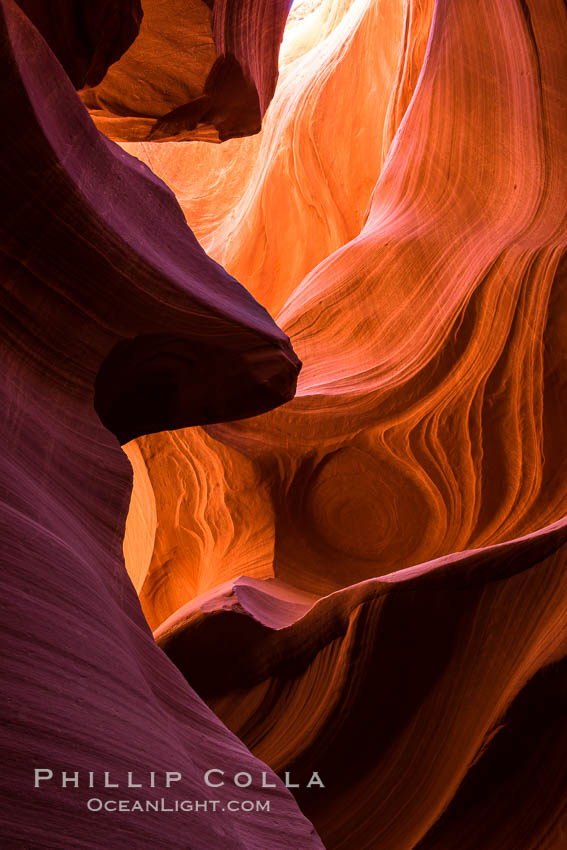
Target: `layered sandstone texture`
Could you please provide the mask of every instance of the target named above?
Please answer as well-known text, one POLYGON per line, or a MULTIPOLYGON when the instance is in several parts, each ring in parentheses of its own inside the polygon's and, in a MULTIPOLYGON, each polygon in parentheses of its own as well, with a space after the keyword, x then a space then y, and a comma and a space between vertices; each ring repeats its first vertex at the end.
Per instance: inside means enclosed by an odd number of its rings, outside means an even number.
POLYGON ((562 850, 567 832, 567 205, 567 9, 563 0, 301 0, 277 0, 113 0, 96 4, 56 2, 57 18, 35 0, 0 0, 1 91, 8 127, 2 138, 2 522, 7 728, 3 774, 8 804, 2 831, 9 848, 253 848, 267 850, 562 850), (82 796, 32 790, 33 767, 146 773, 151 769, 183 772, 179 796, 199 799, 205 769, 269 771, 271 812, 88 815, 82 796), (288 771, 299 786, 292 796, 275 777, 288 771), (326 788, 305 788, 316 769, 326 788))
POLYGON ((558 850, 565 845, 567 772, 567 549, 567 344, 567 9, 560 0, 323 0, 295 4, 283 37, 278 86, 259 135, 219 145, 124 144, 171 186, 203 248, 250 289, 288 335, 303 364, 294 401, 259 418, 142 437, 125 448, 139 472, 126 544, 138 550, 129 566, 155 638, 220 718, 276 772, 295 771, 303 781, 318 768, 328 788, 295 791, 302 808, 331 850, 435 848, 558 850))
MULTIPOLYGON (((294 396, 299 363, 286 336, 244 288, 203 251, 188 227, 173 194, 148 168, 98 132, 76 91, 78 71, 109 52, 94 37, 87 52, 77 42, 74 65, 63 56, 70 43, 45 40, 14 0, 0 0, 0 92, 10 131, 2 133, 0 167, 2 314, 1 463, 2 641, 2 846, 7 848, 174 849, 323 847, 314 830, 283 783, 212 712, 155 643, 122 560, 123 535, 132 486, 132 468, 119 443, 150 432, 260 413, 294 396), (269 784, 261 796, 271 804, 270 816, 244 811, 88 811, 87 799, 159 802, 162 797, 198 801, 212 796, 202 779, 205 771, 220 764, 229 775, 246 770, 259 781, 264 770, 269 784), (54 781, 34 789, 34 768, 53 770, 54 781), (61 771, 82 776, 79 787, 61 788, 61 771), (173 792, 164 794, 164 771, 182 775, 173 792), (126 787, 128 772, 145 784, 141 790, 126 787), (121 790, 100 787, 106 771, 121 790), (89 771, 98 779, 95 792, 85 787, 89 771), (162 778, 151 788, 150 770, 162 778)), ((149 488, 141 460, 133 463, 137 497, 147 509, 149 488)), ((118 45, 130 7, 125 2, 119 16, 105 19, 104 39, 113 21, 118 45)), ((250 794, 229 786, 213 794, 221 803, 250 794)))
POLYGON ((88 81, 81 95, 98 127, 113 139, 134 141, 199 139, 220 142, 260 131, 263 116, 274 93, 278 71, 278 53, 290 4, 289 0, 143 0, 143 17, 137 38, 100 81, 88 81))

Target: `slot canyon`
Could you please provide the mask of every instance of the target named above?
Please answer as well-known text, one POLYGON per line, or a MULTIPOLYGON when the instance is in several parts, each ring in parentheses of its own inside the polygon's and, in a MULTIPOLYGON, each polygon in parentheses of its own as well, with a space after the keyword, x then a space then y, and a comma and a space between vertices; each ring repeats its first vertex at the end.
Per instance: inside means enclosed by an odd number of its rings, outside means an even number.
POLYGON ((558 850, 567 846, 567 6, 562 0, 57 0, 0 0, 2 338, 1 501, 3 699, 0 845, 12 850, 558 850), (164 800, 219 801, 215 808, 162 810, 164 800), (241 802, 258 799, 267 808, 250 810, 241 802))

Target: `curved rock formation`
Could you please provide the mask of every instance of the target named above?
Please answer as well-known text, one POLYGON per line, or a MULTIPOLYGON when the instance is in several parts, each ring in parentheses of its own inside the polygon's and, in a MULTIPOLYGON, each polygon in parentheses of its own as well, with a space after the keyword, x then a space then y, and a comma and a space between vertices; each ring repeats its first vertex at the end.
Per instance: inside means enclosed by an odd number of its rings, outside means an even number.
POLYGON ((289 0, 144 0, 144 17, 138 38, 98 84, 85 90, 82 95, 98 127, 111 138, 124 141, 204 139, 208 141, 223 141, 260 131, 262 118, 273 96, 278 74, 278 52, 290 4, 289 0))
POLYGON ((295 401, 258 419, 142 438, 138 444, 156 500, 157 534, 139 599, 155 633, 182 670, 227 724, 276 769, 319 770, 330 779, 325 795, 297 794, 329 848, 487 847, 558 850, 565 834, 564 745, 558 708, 549 708, 549 734, 540 725, 522 742, 546 695, 564 700, 565 612, 566 418, 567 124, 565 120, 567 11, 560 1, 486 0, 478 4, 347 0, 322 4, 292 22, 282 46, 281 79, 261 136, 222 147, 127 146, 169 182, 207 251, 247 284, 287 332, 304 364, 295 401), (550 743, 555 730, 563 762, 550 743), (529 785, 535 764, 541 785, 529 785))
POLYGON ((400 119, 398 102, 409 98, 419 72, 414 67, 424 50, 433 4, 412 15, 410 24, 400 14, 400 0, 328 0, 312 14, 318 18, 318 25, 292 21, 282 43, 280 76, 277 91, 259 136, 214 147, 202 144, 126 145, 126 149, 144 161, 174 189, 190 225, 207 251, 234 274, 244 273, 248 288, 275 316, 303 279, 317 264, 360 232, 374 187, 395 126, 400 119), (400 67, 400 51, 404 40, 409 38, 414 65, 411 72, 400 67), (348 121, 336 105, 348 100, 348 121), (317 41, 309 50, 306 29, 317 41), (351 146, 354 127, 356 147, 351 146))
POLYGON ((128 49, 138 34, 143 15, 141 0, 99 0, 95 4, 73 0, 53 0, 48 4, 40 0, 17 0, 18 4, 45 39, 77 89, 99 84, 112 64, 128 49))
POLYGON ((567 833, 565 710, 567 641, 567 406, 567 207, 567 8, 562 0, 310 0, 294 6, 282 44, 278 87, 277 57, 289 3, 264 0, 147 0, 138 38, 136 5, 103 4, 86 29, 86 43, 51 29, 38 4, 22 1, 73 78, 100 129, 124 143, 123 150, 98 132, 53 55, 12 0, 0 0, 3 108, 12 125, 2 140, 3 357, 4 527, 8 720, 6 837, 13 847, 217 847, 300 850, 321 846, 311 821, 329 850, 561 850, 567 833), (83 792, 69 796, 49 785, 29 794, 32 767, 116 773, 179 770, 178 795, 195 800, 207 767, 260 774, 265 764, 297 781, 296 802, 268 768, 270 813, 88 816, 83 792), (133 469, 134 486, 124 545, 131 585, 120 556, 133 469), (116 8, 111 48, 97 27, 116 8), (314 769, 326 787, 305 788, 314 769))
POLYGON ((230 595, 199 601, 159 628, 155 637, 210 706, 249 747, 279 773, 289 771, 303 787, 295 793, 304 813, 313 820, 327 848, 360 848, 459 847, 518 847, 561 846, 567 767, 553 750, 553 733, 563 755, 567 638, 567 520, 522 539, 446 558, 356 585, 331 595, 310 606, 268 583, 239 579, 230 595), (326 789, 305 789, 314 768, 324 777, 326 789), (553 695, 559 702, 549 708, 553 726, 546 730, 546 711, 537 702, 553 695), (545 803, 533 789, 532 769, 546 790, 545 803), (521 816, 513 817, 517 798, 526 800, 521 816), (529 717, 543 721, 529 729, 529 717), (450 802, 450 809, 431 830, 450 802))
POLYGON ((0 0, 0 48, 2 109, 10 118, 10 134, 2 134, 0 163, 2 302, 2 489, 1 526, 3 616, 2 843, 7 848, 203 848, 228 845, 240 848, 321 848, 321 843, 282 782, 241 743, 204 704, 154 642, 123 564, 121 548, 133 470, 117 442, 148 430, 242 415, 280 403, 292 395, 299 366, 287 339, 253 298, 198 246, 171 192, 145 167, 98 133, 56 58, 13 0, 0 0), (203 774, 221 761, 226 772, 248 771, 254 778, 253 788, 208 789, 203 774), (223 808, 229 799, 240 800, 258 795, 271 804, 270 814, 223 808), (145 800, 159 806, 161 799, 191 801, 192 811, 144 810, 145 800), (218 810, 195 810, 195 801, 217 798, 218 810), (87 808, 89 798, 114 805, 113 812, 87 808), (165 771, 177 774, 175 787, 164 789, 165 771), (43 771, 44 782, 34 788, 34 769, 43 771), (129 771, 142 788, 126 786, 129 771), (259 793, 262 770, 270 785, 259 793), (104 787, 104 775, 119 786, 104 787), (72 778, 63 788, 62 771, 72 778), (117 810, 117 796, 128 806, 117 810))
MULTIPOLYGON (((304 362, 296 400, 281 411, 241 425, 220 425, 208 429, 208 452, 249 458, 269 492, 262 509, 250 509, 247 526, 264 527, 269 510, 275 511, 273 575, 310 593, 326 593, 358 581, 446 554, 515 538, 549 524, 566 514, 565 459, 560 437, 564 427, 565 348, 560 326, 564 314, 566 139, 560 99, 562 76, 558 53, 566 22, 562 4, 532 11, 537 53, 521 6, 511 1, 481 5, 470 19, 447 3, 437 7, 420 81, 387 154, 362 231, 320 263, 296 286, 277 316, 304 362), (461 63, 455 58, 476 47, 483 60, 461 63)), ((238 267, 254 292, 277 308, 264 286, 270 265, 262 272, 242 234, 246 227, 274 252, 275 277, 284 271, 285 238, 277 228, 282 174, 265 167, 244 194, 254 196, 262 221, 227 218, 217 229, 232 255, 227 268, 238 267), (237 237, 228 236, 233 221, 237 237)), ((165 468, 159 458, 172 438, 162 436, 141 441, 151 478, 165 468)), ((413 59, 420 53, 426 4, 416 5, 405 46, 413 59)), ((293 263, 308 265, 316 237, 295 243, 293 263)), ((240 575, 241 566, 224 559, 224 571, 209 587, 240 575)), ((331 137, 335 115, 328 106, 320 118, 322 137, 331 137)), ((406 89, 400 83, 383 115, 392 116, 406 89)), ((353 170, 344 172, 345 195, 358 196, 353 170)), ((192 171, 181 153, 180 179, 187 183, 192 171)), ((324 221, 335 203, 330 198, 316 217, 324 221)), ((171 500, 179 490, 174 472, 168 480, 171 500)), ((170 549, 182 532, 171 529, 165 536, 170 549)), ((327 38, 321 48, 322 69, 327 67, 327 38)), ((292 146, 299 164, 305 145, 292 146)), ((202 167, 210 169, 213 161, 205 150, 202 167)), ((345 50, 344 63, 361 59, 345 50)), ((158 172, 161 159, 149 153, 158 172)), ((183 186, 174 185, 184 204, 183 186)), ((192 575, 202 570, 195 560, 192 575)), ((209 248, 214 236, 202 239, 209 248)))

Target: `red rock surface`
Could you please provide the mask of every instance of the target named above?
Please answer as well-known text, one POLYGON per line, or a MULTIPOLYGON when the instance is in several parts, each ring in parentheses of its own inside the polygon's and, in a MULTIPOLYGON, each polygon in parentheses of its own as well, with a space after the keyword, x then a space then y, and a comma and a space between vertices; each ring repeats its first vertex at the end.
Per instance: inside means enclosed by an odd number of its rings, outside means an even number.
POLYGON ((146 2, 140 34, 97 86, 81 93, 100 129, 124 142, 122 150, 95 131, 65 77, 9 0, 1 0, 8 27, 3 95, 12 130, 2 138, 5 304, 12 319, 5 336, 6 530, 10 722, 10 840, 25 823, 24 846, 84 846, 223 847, 301 850, 320 846, 311 822, 329 850, 562 850, 567 832, 567 485, 566 453, 567 10, 562 0, 307 0, 294 6, 277 56, 288 3, 146 2), (300 782, 295 801, 279 784, 273 793, 275 820, 252 815, 191 821, 188 839, 175 819, 99 820, 84 838, 84 811, 59 794, 31 796, 22 754, 61 765, 71 752, 80 765, 144 768, 150 753, 158 768, 180 757, 189 795, 213 758, 226 769, 258 769, 257 758, 300 782), (135 483, 123 542, 126 562, 138 599, 122 568, 120 552, 132 474, 115 438, 125 441, 135 483), (304 789, 315 769, 326 788, 304 789), (234 279, 241 280, 269 314, 234 279))
POLYGON ((299 364, 287 339, 253 298, 199 248, 172 194, 148 169, 97 132, 64 72, 37 31, 12 0, 0 0, 1 105, 10 117, 10 134, 2 134, 0 164, 2 219, 2 455, 1 547, 3 616, 2 847, 11 848, 210 848, 322 847, 318 837, 283 784, 211 712, 154 642, 123 564, 121 547, 133 473, 117 439, 190 421, 230 418, 278 404, 293 394, 299 364), (86 800, 92 798, 221 800, 261 797, 271 802, 271 812, 88 812, 86 800), (247 770, 254 776, 254 791, 227 787, 211 793, 202 780, 206 770, 220 763, 228 775, 247 770), (184 777, 168 795, 161 784, 148 788, 149 772, 175 771, 184 777), (120 790, 84 787, 88 770, 120 783, 120 790), (51 769, 57 780, 34 789, 34 768, 51 769), (80 787, 62 790, 58 772, 81 773, 80 787), (146 780, 143 790, 124 788, 128 771, 146 780), (274 787, 257 793, 263 769, 274 787), (95 408, 115 433, 104 428, 95 408))
POLYGON ((262 118, 273 96, 278 74, 278 53, 291 0, 159 0, 145 0, 143 20, 138 38, 98 85, 83 91, 83 98, 99 128, 111 138, 124 141, 204 139, 208 141, 223 141, 260 131, 262 118))
POLYGON ((296 9, 282 44, 280 81, 260 136, 221 146, 127 146, 170 183, 204 247, 264 303, 289 335, 303 363, 295 401, 261 418, 137 440, 155 502, 155 536, 143 553, 148 572, 139 592, 144 611, 160 642, 227 725, 277 770, 318 768, 329 780, 325 798, 297 792, 328 848, 561 848, 565 838, 565 639, 567 623, 564 526, 567 504, 564 440, 567 373, 565 278, 567 167, 567 15, 564 3, 488 0, 475 4, 346 0, 296 9))
POLYGON ((236 583, 238 606, 200 604, 196 610, 180 615, 155 633, 159 643, 232 730, 280 773, 288 769, 305 784, 315 763, 328 784, 324 795, 305 790, 294 792, 304 812, 316 823, 326 847, 349 848, 353 846, 395 848, 416 846, 424 838, 427 847, 535 846, 545 835, 550 847, 560 847, 562 827, 557 818, 563 806, 567 768, 553 752, 552 738, 563 752, 565 737, 560 718, 565 711, 565 617, 567 525, 564 521, 525 539, 455 556, 358 584, 320 600, 305 613, 288 602, 286 616, 272 616, 276 597, 269 583, 236 583), (558 701, 549 708, 551 729, 545 728, 543 699, 558 701), (545 804, 533 792, 534 781, 548 788, 545 804), (526 810, 514 817, 515 796, 525 799, 526 810), (488 793, 476 777, 483 774, 498 794, 488 793), (428 834, 451 800, 453 807, 428 834), (541 723, 530 729, 530 714, 541 723))

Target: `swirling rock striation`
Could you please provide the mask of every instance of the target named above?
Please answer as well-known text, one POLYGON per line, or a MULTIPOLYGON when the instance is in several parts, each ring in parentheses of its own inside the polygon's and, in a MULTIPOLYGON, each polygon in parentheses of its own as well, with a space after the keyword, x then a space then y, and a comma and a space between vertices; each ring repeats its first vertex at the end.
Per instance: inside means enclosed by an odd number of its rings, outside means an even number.
POLYGON ((192 684, 230 728, 278 772, 289 771, 303 787, 294 792, 305 814, 313 820, 327 848, 383 848, 389 850, 410 847, 560 847, 564 821, 566 765, 552 743, 564 754, 565 665, 567 660, 567 520, 532 535, 488 548, 455 555, 355 585, 310 604, 268 581, 237 580, 232 592, 196 601, 158 628, 156 638, 192 684), (314 768, 324 777, 325 789, 305 789, 314 768), (515 816, 516 799, 524 800, 521 816, 515 816), (545 708, 540 701, 552 696, 558 702, 545 708), (545 801, 539 797, 539 782, 545 789, 545 801))
MULTIPOLYGON (((537 53, 521 6, 511 1, 482 4, 473 14, 439 3, 432 19, 427 4, 414 4, 401 66, 422 55, 420 75, 383 162, 362 229, 301 279, 277 314, 304 362, 296 399, 280 411, 247 423, 210 427, 206 437, 188 435, 188 446, 204 440, 213 467, 216 453, 251 463, 265 490, 264 508, 249 510, 245 533, 269 538, 266 519, 273 512, 271 575, 309 593, 323 594, 380 574, 451 553, 513 539, 556 521, 567 512, 565 456, 560 436, 565 427, 566 351, 561 327, 564 320, 566 137, 561 101, 564 73, 561 45, 566 27, 563 4, 536 6, 531 15, 537 53), (427 50, 422 50, 424 23, 433 20, 427 50), (468 50, 472 59, 462 64, 457 58, 468 50)), ((277 310, 277 304, 256 276, 264 252, 249 252, 255 232, 273 255, 276 276, 284 268, 285 237, 277 230, 281 177, 264 167, 244 194, 253 194, 262 217, 249 219, 250 240, 229 237, 231 225, 240 238, 248 221, 228 215, 219 229, 243 276, 277 310)), ((164 473, 169 436, 142 441, 150 478, 164 473)), ((233 570, 226 558, 223 572, 198 594, 242 573, 240 557, 233 570)), ((171 466, 163 518, 181 487, 171 466)), ((293 263, 311 255, 316 238, 295 244, 293 263)), ((344 171, 344 197, 358 197, 354 169, 344 171)), ((181 544, 183 529, 169 528, 159 548, 181 544)), ((319 119, 331 138, 336 114, 328 106, 319 119)), ((391 116, 406 84, 399 83, 383 116, 391 116)), ((292 146, 296 157, 295 188, 305 145, 292 146)), ((182 152, 180 175, 187 184, 192 172, 182 152)), ((204 571, 204 562, 195 559, 185 575, 204 571)), ((326 66, 328 41, 323 40, 320 79, 326 66)), ((345 52, 343 61, 358 64, 361 54, 345 52)), ((323 222, 333 198, 314 216, 323 222)), ((205 150, 202 165, 209 170, 214 162, 205 150)), ((158 171, 161 158, 148 153, 158 171)), ((207 522, 195 515, 205 536, 207 522)), ((301 119, 294 132, 303 140, 301 119)), ((182 502, 191 513, 192 495, 182 502)), ((198 156, 192 166, 200 180, 198 156)))
POLYGON ((565 743, 559 722, 564 698, 565 616, 566 416, 567 124, 565 120, 567 9, 559 1, 484 0, 478 4, 347 0, 321 4, 293 25, 283 42, 281 79, 261 137, 220 148, 131 147, 171 184, 204 246, 266 304, 289 335, 304 364, 294 402, 260 418, 138 440, 156 502, 157 527, 139 599, 156 634, 185 674, 232 729, 276 769, 318 769, 330 779, 326 795, 298 797, 329 848, 494 847, 559 850, 565 836, 565 743), (537 703, 553 694, 560 704, 549 708, 549 735, 537 703))

